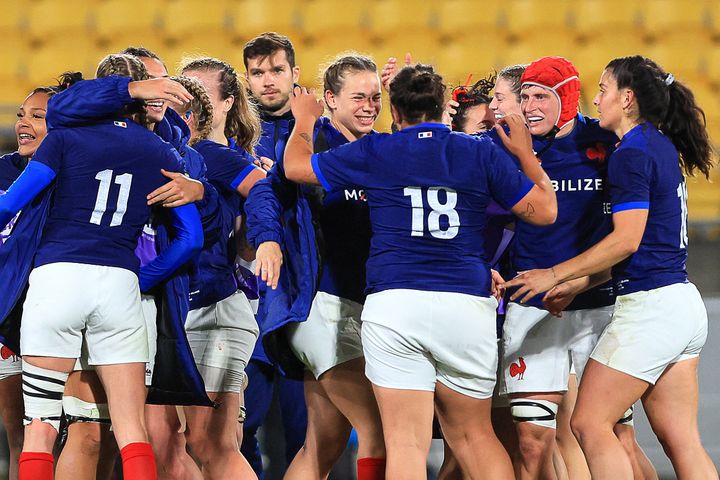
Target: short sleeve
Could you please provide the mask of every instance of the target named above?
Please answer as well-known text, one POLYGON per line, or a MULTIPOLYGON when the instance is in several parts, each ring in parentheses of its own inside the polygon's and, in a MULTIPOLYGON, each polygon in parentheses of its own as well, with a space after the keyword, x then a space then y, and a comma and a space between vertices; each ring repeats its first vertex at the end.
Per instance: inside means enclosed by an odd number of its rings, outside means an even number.
POLYGON ((641 150, 628 148, 620 148, 614 152, 609 161, 608 175, 610 198, 612 206, 612 213, 635 209, 649 209, 650 187, 652 179, 652 169, 651 158, 641 150))
POLYGON ((207 168, 207 177, 223 185, 224 188, 234 191, 251 172, 257 168, 253 163, 253 157, 246 152, 242 152, 224 147, 220 147, 205 157, 207 168))
POLYGON ((519 170, 509 155, 496 145, 488 142, 490 161, 483 162, 487 169, 488 181, 490 193, 494 200, 505 208, 509 210, 523 198, 533 188, 534 184, 523 172, 519 170))
POLYGON ((324 152, 313 154, 311 160, 313 170, 318 180, 325 190, 330 191, 341 189, 347 187, 365 187, 370 184, 374 157, 371 153, 370 142, 380 135, 368 135, 358 140, 347 143, 341 146, 324 152))
POLYGON ((57 175, 60 171, 63 157, 64 137, 62 130, 57 129, 49 132, 38 148, 31 161, 36 161, 44 164, 53 170, 57 175))

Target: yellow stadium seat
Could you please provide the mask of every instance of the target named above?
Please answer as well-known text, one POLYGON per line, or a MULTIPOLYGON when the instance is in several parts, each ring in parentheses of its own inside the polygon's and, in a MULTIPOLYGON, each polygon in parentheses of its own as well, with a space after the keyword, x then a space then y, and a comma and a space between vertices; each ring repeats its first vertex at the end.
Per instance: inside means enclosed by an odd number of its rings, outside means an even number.
POLYGON ((281 0, 270 2, 246 0, 234 3, 230 3, 228 7, 230 28, 243 38, 247 40, 263 32, 274 31, 288 36, 292 40, 296 40, 295 36, 301 28, 301 6, 305 4, 298 0, 281 0))
POLYGON ((482 44, 485 40, 487 31, 494 31, 498 27, 502 13, 506 3, 499 0, 490 0, 479 3, 475 0, 447 0, 439 3, 438 8, 438 27, 443 35, 454 37, 473 35, 482 44))
POLYGON ((12 35, 26 27, 27 19, 27 6, 25 3, 18 1, 6 1, 2 3, 2 13, 0 16, 0 32, 3 35, 11 34, 12 35))
POLYGON ((0 76, 3 80, 3 87, 10 82, 16 79, 22 77, 24 61, 29 57, 30 51, 30 46, 27 38, 17 35, 0 36, 0 63, 3 67, 0 70, 0 76))
POLYGON ((572 12, 572 24, 574 29, 590 41, 596 35, 606 35, 610 32, 617 31, 635 30, 640 25, 641 17, 641 0, 580 0, 573 3, 572 12))
POLYGON ((328 36, 341 35, 367 28, 369 21, 368 2, 344 2, 340 4, 335 0, 309 0, 300 10, 301 26, 303 35, 321 42, 328 36))
POLYGON ((720 186, 717 181, 711 182, 703 178, 701 174, 697 174, 695 178, 688 178, 688 213, 690 221, 700 221, 717 220, 720 216, 720 186))
POLYGON ((300 83, 304 85, 312 85, 320 87, 322 83, 320 78, 322 70, 339 55, 345 52, 351 51, 370 56, 376 63, 380 71, 385 62, 384 58, 376 56, 377 49, 375 45, 371 43, 365 35, 355 32, 341 37, 329 38, 325 41, 308 43, 296 45, 296 62, 300 69, 300 83))
POLYGON ((381 37, 394 36, 400 33, 422 31, 430 29, 437 29, 437 5, 432 2, 419 2, 412 0, 377 0, 369 3, 369 26, 373 33, 381 37))
POLYGON ((43 85, 52 84, 53 80, 66 71, 81 71, 86 78, 93 78, 95 70, 95 61, 91 56, 94 51, 94 45, 90 39, 81 37, 77 38, 69 38, 59 37, 52 42, 48 42, 33 50, 26 60, 25 65, 28 80, 34 85, 43 85))
POLYGON ((184 58, 204 56, 215 57, 228 63, 234 67, 239 74, 245 71, 242 59, 242 45, 237 43, 232 42, 221 33, 215 35, 208 34, 183 40, 164 48, 166 65, 171 75, 176 73, 181 62, 184 58))
POLYGON ((381 37, 378 45, 375 50, 382 64, 391 56, 397 57, 401 63, 406 52, 411 53, 414 62, 427 63, 433 64, 437 61, 442 45, 439 38, 434 31, 426 30, 413 32, 409 31, 391 36, 381 37))
POLYGON ((566 0, 545 0, 541 1, 533 0, 516 0, 505 3, 505 8, 502 13, 501 23, 505 24, 511 33, 520 37, 524 40, 529 42, 539 40, 547 33, 551 31, 561 31, 569 28, 572 17, 570 7, 572 3, 566 0))
POLYGON ((562 56, 567 58, 574 63, 578 53, 578 46, 571 31, 565 29, 558 31, 548 31, 539 36, 520 37, 514 42, 501 49, 502 59, 502 63, 506 65, 522 63, 528 63, 545 56, 562 56))
POLYGON ((680 77, 684 76, 691 77, 699 74, 704 70, 706 52, 714 48, 712 40, 705 32, 698 30, 682 30, 671 34, 667 34, 657 38, 656 42, 647 48, 645 55, 651 58, 661 65, 664 70, 671 72, 680 77))
POLYGON ((89 30, 92 24, 94 5, 90 2, 82 0, 65 0, 61 1, 45 0, 28 2, 26 7, 28 11, 27 22, 28 31, 33 38, 40 39, 53 38, 60 35, 67 36, 80 35, 89 30))
MULTIPOLYGON (((12 81, 3 81, 3 87, 0 91, 0 105, 8 107, 4 109, 0 109, 4 114, 0 115, 0 125, 4 127, 13 127, 16 120, 17 107, 19 107, 24 99, 34 88, 42 85, 35 85, 21 79, 12 79, 12 81)), ((54 82, 48 82, 47 85, 54 85, 54 82)))
POLYGON ((711 80, 718 82, 720 81, 720 44, 716 43, 704 52, 702 63, 702 72, 711 80))
POLYGON ((94 24, 97 34, 114 44, 114 37, 136 34, 145 34, 159 31, 159 21, 158 14, 162 3, 143 0, 102 0, 95 9, 94 24))
POLYGON ((692 0, 688 1, 670 0, 644 0, 642 11, 642 25, 649 34, 658 37, 681 30, 699 30, 710 26, 710 3, 716 3, 716 0, 692 0))
POLYGON ((464 84, 469 74, 473 73, 473 82, 483 78, 505 66, 502 52, 505 48, 504 39, 498 34, 490 34, 488 29, 488 34, 483 37, 482 47, 478 46, 477 37, 471 34, 456 38, 449 42, 442 44, 438 51, 436 58, 437 67, 447 83, 453 86, 464 84))
POLYGON ((642 54, 646 49, 643 39, 632 31, 621 31, 619 32, 609 32, 604 35, 597 35, 585 43, 578 45, 572 61, 580 73, 581 83, 584 89, 590 88, 592 92, 596 92, 600 76, 605 67, 613 58, 630 55, 642 54))
POLYGON ((166 3, 165 7, 160 10, 160 21, 164 34, 168 37, 176 40, 188 37, 194 37, 207 32, 221 32, 229 26, 229 16, 227 4, 223 1, 191 0, 171 0, 166 3))

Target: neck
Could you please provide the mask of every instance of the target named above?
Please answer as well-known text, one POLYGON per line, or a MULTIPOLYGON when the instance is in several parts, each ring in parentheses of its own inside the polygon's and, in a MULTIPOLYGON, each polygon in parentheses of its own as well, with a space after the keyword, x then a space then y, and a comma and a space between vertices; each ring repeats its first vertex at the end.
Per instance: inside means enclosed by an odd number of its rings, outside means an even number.
POLYGON ((575 118, 570 122, 566 123, 563 127, 559 129, 558 133, 556 134, 556 138, 561 138, 571 133, 575 126, 577 119, 575 118))
POLYGON ((207 138, 208 140, 227 146, 229 143, 224 133, 224 128, 220 127, 216 128, 213 128, 207 138))
POLYGON ((263 109, 263 112, 267 115, 273 117, 278 117, 282 116, 287 113, 291 110, 289 102, 286 102, 284 106, 279 109, 274 111, 270 111, 263 109))
POLYGON ((613 130, 614 132, 619 139, 621 139, 633 128, 643 122, 637 118, 622 117, 622 119, 619 126, 613 130))
POLYGON ((343 135, 347 140, 351 142, 360 138, 365 134, 354 133, 350 131, 347 127, 340 123, 335 120, 332 116, 330 120, 331 125, 343 135))

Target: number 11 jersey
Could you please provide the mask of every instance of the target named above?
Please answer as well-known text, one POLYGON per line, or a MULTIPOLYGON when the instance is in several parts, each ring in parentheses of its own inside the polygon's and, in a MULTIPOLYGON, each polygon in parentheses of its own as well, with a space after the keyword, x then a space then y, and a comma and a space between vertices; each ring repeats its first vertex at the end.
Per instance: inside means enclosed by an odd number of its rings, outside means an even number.
POLYGON ((399 288, 429 291, 454 292, 487 297, 490 293, 490 279, 488 259, 484 258, 483 234, 486 223, 486 209, 492 198, 509 210, 530 191, 533 184, 516 166, 510 157, 488 139, 452 132, 443 124, 425 123, 403 129, 398 133, 370 135, 332 150, 312 155, 313 169, 320 183, 329 191, 344 188, 363 188, 367 194, 372 230, 370 255, 367 265, 367 294, 399 288))
POLYGON ((179 155, 173 148, 147 129, 127 119, 100 121, 92 125, 51 130, 32 159, 48 166, 56 173, 56 188, 35 261, 35 266, 59 262, 69 262, 125 268, 137 273, 139 269, 139 261, 134 253, 139 235, 151 212, 145 196, 168 181, 160 172, 161 167, 169 171, 180 171, 179 155))

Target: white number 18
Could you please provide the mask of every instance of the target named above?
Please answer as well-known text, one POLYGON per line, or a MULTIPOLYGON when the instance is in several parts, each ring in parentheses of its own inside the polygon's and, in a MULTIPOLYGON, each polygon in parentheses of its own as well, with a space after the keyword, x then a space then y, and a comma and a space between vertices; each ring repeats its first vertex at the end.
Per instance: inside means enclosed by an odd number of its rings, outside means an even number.
MULTIPOLYGON (((442 187, 429 187, 426 192, 427 202, 431 210, 427 219, 428 231, 433 237, 441 239, 452 239, 458 234, 460 223, 459 215, 455 208, 457 204, 457 192, 453 189, 442 187), (440 226, 440 218, 445 215, 448 220, 448 227, 444 231, 440 226), (439 191, 445 192, 446 198, 446 203, 441 203, 439 199, 439 191)), ((412 211, 411 236, 424 236, 424 224, 425 214, 423 204, 423 192, 421 187, 412 186, 404 189, 404 196, 409 196, 411 201, 412 211)))

